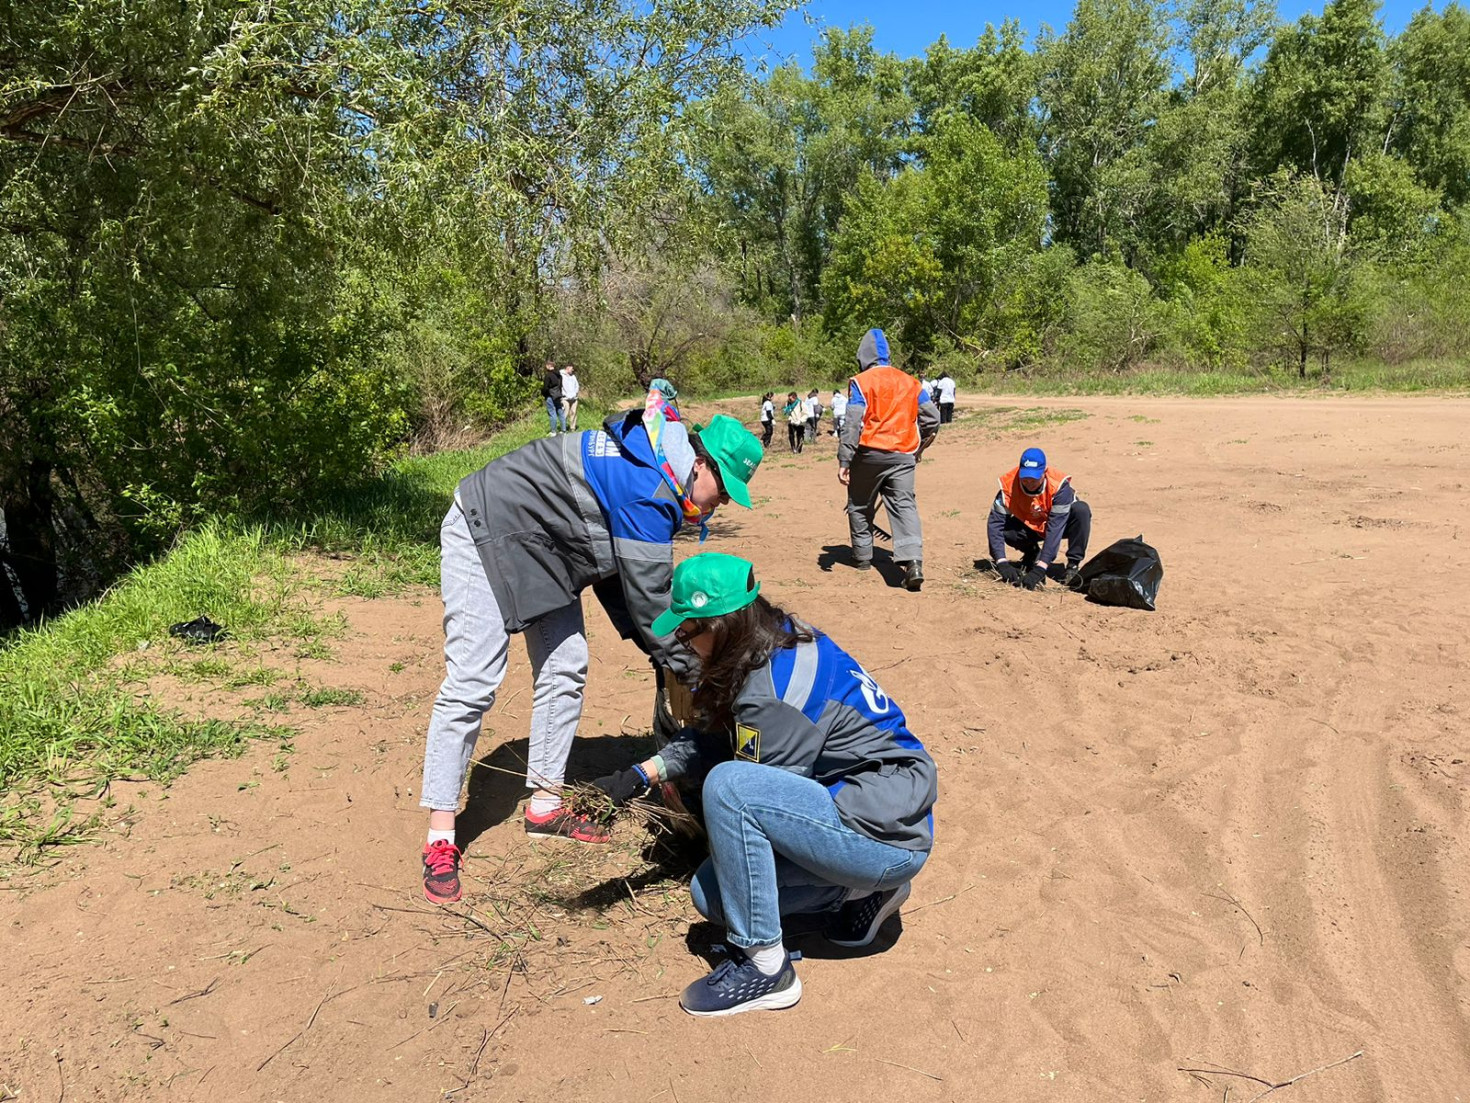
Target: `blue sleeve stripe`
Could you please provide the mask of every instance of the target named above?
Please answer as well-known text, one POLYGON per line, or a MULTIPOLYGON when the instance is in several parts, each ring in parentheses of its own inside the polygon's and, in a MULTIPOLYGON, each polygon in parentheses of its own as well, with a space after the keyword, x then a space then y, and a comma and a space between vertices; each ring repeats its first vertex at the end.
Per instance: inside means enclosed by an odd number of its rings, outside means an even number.
POLYGON ((849 405, 866 406, 865 398, 857 382, 855 380, 850 383, 849 405))

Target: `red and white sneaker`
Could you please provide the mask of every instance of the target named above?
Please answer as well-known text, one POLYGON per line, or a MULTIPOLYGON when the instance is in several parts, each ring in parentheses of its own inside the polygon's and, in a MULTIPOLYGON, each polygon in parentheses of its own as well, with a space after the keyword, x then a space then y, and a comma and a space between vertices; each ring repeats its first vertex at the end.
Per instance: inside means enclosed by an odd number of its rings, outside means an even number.
POLYGON ((533 815, 528 808, 524 818, 524 831, 529 837, 546 838, 564 838, 579 842, 593 844, 605 844, 611 841, 611 833, 608 827, 587 816, 572 813, 563 806, 541 816, 533 815))
POLYGON ((445 904, 460 900, 462 893, 460 880, 461 852, 454 843, 444 840, 425 845, 422 856, 424 875, 423 882, 425 898, 432 903, 445 904))

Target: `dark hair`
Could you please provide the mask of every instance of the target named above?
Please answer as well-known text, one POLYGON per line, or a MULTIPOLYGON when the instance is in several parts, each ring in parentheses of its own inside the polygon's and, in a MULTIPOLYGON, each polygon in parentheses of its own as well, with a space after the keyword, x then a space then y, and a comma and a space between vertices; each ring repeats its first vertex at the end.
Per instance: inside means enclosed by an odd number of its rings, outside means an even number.
POLYGON ((733 730, 735 701, 750 674, 765 664, 776 651, 816 639, 813 630, 797 621, 785 611, 762 596, 758 596, 753 603, 731 613, 698 621, 686 621, 687 631, 692 635, 704 628, 712 633, 711 657, 702 663, 699 686, 695 693, 695 703, 708 730, 719 732, 733 730))

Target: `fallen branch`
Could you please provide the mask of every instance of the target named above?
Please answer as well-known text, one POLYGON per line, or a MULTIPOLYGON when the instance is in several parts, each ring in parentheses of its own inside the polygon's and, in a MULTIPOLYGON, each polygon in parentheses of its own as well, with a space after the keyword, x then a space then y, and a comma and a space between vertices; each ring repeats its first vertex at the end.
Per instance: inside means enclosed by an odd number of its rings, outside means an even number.
POLYGON ((1293 1085, 1311 1076, 1345 1064, 1363 1056, 1365 1051, 1360 1050, 1346 1057, 1304 1072, 1284 1081, 1273 1082, 1251 1074, 1228 1069, 1222 1067, 1200 1068, 1177 1067, 1177 1070, 1191 1075, 1198 1079, 1203 1075, 1231 1076, 1251 1081, 1264 1086, 1265 1090, 1252 1097, 1246 1103, 1255 1103, 1273 1092, 1293 1085))

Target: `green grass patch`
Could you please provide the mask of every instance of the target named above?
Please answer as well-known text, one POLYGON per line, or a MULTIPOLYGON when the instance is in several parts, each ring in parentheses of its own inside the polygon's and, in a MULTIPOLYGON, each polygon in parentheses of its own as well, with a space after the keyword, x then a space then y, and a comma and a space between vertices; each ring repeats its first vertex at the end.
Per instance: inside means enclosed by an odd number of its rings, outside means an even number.
POLYGON ((1155 366, 1144 366, 1124 371, 1084 370, 1049 367, 1036 367, 978 376, 967 384, 972 389, 983 393, 1048 396, 1123 395, 1181 395, 1202 397, 1250 393, 1305 393, 1374 391, 1395 392, 1459 392, 1470 390, 1470 362, 1453 360, 1417 360, 1393 365, 1373 361, 1344 359, 1333 363, 1325 376, 1314 364, 1303 380, 1294 369, 1272 368, 1195 369, 1155 366))
MULTIPOLYGON (((289 739, 293 731, 275 721, 294 706, 321 708, 361 704, 357 690, 278 684, 285 675, 260 663, 259 645, 286 641, 296 658, 329 659, 346 620, 319 614, 321 596, 375 597, 438 581, 439 526, 460 478, 544 432, 544 422, 532 413, 479 448, 406 459, 364 485, 302 505, 289 515, 215 520, 187 535, 166 555, 136 569, 99 599, 52 621, 0 640, 0 845, 21 861, 33 860, 45 850, 85 839, 100 822, 110 784, 121 779, 166 783, 202 757, 238 754, 255 738, 289 739), (269 692, 248 702, 258 715, 245 721, 195 720, 137 694, 147 679, 162 672, 187 683, 237 690, 259 687, 269 692), (168 625, 205 614, 229 629, 228 640, 192 649, 168 637, 168 625)), ((588 427, 600 423, 603 411, 584 401, 581 414, 588 427)))

